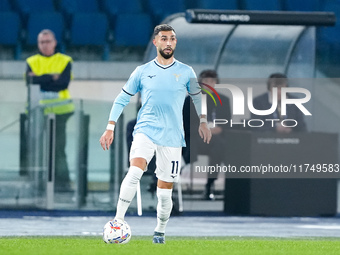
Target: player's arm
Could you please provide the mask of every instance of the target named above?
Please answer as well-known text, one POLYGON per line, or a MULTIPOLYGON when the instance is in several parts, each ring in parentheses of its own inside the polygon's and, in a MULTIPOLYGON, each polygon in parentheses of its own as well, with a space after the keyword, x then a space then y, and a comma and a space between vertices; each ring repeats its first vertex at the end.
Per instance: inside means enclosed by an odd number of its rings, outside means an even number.
POLYGON ((212 136, 212 134, 207 122, 207 118, 206 115, 200 115, 200 119, 199 132, 200 137, 202 138, 205 143, 209 144, 212 136))
POLYGON ((124 108, 130 101, 130 99, 132 95, 127 93, 126 91, 122 90, 123 91, 119 94, 115 100, 111 109, 109 120, 105 130, 99 141, 100 141, 101 146, 104 150, 108 150, 113 141, 114 137, 114 131, 116 123, 124 108))
POLYGON ((106 129, 100 139, 101 146, 104 150, 108 150, 113 141, 114 137, 114 130, 116 123, 124 108, 130 101, 131 97, 137 93, 140 89, 140 75, 139 68, 138 66, 130 76, 127 82, 124 86, 121 92, 115 100, 111 109, 109 120, 106 129))
POLYGON ((200 118, 200 122, 199 129, 198 131, 200 136, 203 140, 205 143, 209 144, 209 143, 211 139, 212 135, 207 123, 207 116, 203 114, 200 113, 202 113, 201 104, 201 91, 200 93, 192 94, 190 94, 190 95, 192 99, 197 113, 200 118))
POLYGON ((188 92, 192 100, 197 113, 200 118, 200 122, 199 129, 198 131, 200 136, 203 140, 204 142, 209 144, 209 143, 211 139, 212 135, 207 123, 207 116, 202 114, 201 91, 200 87, 197 84, 197 78, 195 73, 191 67, 190 82, 187 84, 188 88, 188 92))

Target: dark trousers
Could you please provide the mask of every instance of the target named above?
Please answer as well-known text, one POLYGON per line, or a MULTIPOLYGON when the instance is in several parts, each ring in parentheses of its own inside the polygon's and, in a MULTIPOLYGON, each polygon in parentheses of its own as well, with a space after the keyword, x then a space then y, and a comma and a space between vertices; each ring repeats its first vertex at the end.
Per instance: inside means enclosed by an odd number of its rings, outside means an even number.
POLYGON ((56 115, 56 136, 55 165, 55 185, 58 186, 69 185, 70 181, 68 164, 67 163, 67 157, 65 149, 66 147, 66 124, 68 120, 72 115, 74 113, 68 113, 70 114, 56 115))

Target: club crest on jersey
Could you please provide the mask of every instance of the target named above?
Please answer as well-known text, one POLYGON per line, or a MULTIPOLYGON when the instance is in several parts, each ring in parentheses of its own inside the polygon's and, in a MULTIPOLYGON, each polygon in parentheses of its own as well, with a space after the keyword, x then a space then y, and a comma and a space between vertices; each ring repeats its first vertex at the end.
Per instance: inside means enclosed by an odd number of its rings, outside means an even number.
POLYGON ((180 78, 181 74, 172 74, 175 76, 177 83, 179 80, 179 76, 180 78))

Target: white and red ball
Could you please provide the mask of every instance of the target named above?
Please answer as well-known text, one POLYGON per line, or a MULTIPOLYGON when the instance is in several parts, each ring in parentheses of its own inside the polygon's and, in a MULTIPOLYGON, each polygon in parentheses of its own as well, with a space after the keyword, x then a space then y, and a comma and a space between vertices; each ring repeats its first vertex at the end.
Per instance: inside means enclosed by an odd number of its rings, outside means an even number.
POLYGON ((106 243, 127 244, 130 241, 131 237, 131 229, 129 225, 128 225, 126 221, 122 221, 114 219, 109 221, 105 224, 103 231, 103 241, 106 243))

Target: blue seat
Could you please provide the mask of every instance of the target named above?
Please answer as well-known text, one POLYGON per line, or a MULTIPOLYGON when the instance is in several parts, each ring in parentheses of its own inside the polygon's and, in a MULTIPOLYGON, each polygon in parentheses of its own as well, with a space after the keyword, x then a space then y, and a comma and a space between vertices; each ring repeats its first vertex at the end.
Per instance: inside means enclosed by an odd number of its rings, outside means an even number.
POLYGON ((143 9, 142 4, 140 0, 129 0, 128 5, 126 0, 103 0, 103 10, 111 15, 115 15, 127 13, 142 13, 143 9))
POLYGON ((321 11, 322 5, 322 0, 307 0, 309 1, 301 0, 284 0, 285 8, 286 10, 291 11, 321 11))
POLYGON ((199 3, 199 1, 195 0, 186 0, 185 3, 185 8, 188 9, 196 9, 200 8, 199 3))
POLYGON ((55 12, 47 13, 49 12, 45 12, 41 13, 33 13, 29 15, 27 27, 27 33, 26 44, 29 45, 36 45, 37 43, 37 37, 40 31, 44 29, 49 29, 53 31, 55 33, 56 39, 58 42, 59 46, 63 46, 64 32, 64 23, 63 16, 59 13, 55 12))
POLYGON ((199 0, 199 8, 204 9, 218 9, 231 10, 235 10, 239 9, 238 2, 237 0, 199 0))
POLYGON ((269 0, 271 1, 265 0, 245 0, 244 5, 245 3, 245 9, 248 10, 254 10, 273 11, 279 11, 283 9, 281 5, 281 1, 279 0, 269 0))
MULTIPOLYGON (((340 43, 340 23, 337 21, 334 27, 320 27, 319 30, 319 35, 321 42, 339 47, 340 43)), ((338 1, 329 1, 325 3, 325 5, 322 11, 329 12, 334 12, 338 20, 340 16, 340 2, 338 1)))
POLYGON ((12 8, 10 4, 9 0, 0 0, 0 12, 11 12, 12 10, 12 8))
POLYGON ((64 12, 71 15, 75 13, 90 13, 99 12, 99 6, 97 0, 60 0, 59 5, 59 9, 64 12))
POLYGON ((103 10, 107 15, 110 23, 110 27, 113 28, 115 24, 117 15, 120 14, 132 13, 135 14, 139 13, 143 13, 143 8, 142 4, 140 0, 129 0, 129 4, 126 3, 126 0, 103 0, 102 4, 102 8, 103 10))
POLYGON ((14 46, 15 48, 14 57, 15 59, 19 59, 21 54, 20 33, 21 29, 21 25, 20 18, 18 14, 14 12, 0 12, 0 45, 14 46))
POLYGON ((106 42, 106 37, 108 28, 108 24, 107 19, 105 15, 100 13, 75 13, 73 17, 71 28, 71 32, 70 43, 74 45, 104 45, 106 42))
POLYGON ((107 18, 105 14, 97 13, 75 13, 72 20, 69 43, 73 46, 102 46, 104 51, 103 56, 103 60, 107 60, 108 58, 109 51, 107 39, 108 27, 108 23, 107 18))
POLYGON ((26 24, 28 16, 31 13, 52 12, 56 11, 55 10, 53 2, 53 0, 15 0, 15 4, 17 11, 21 14, 23 19, 26 24))
POLYGON ((147 3, 148 9, 150 14, 153 15, 154 21, 156 23, 160 23, 163 19, 172 14, 180 12, 185 12, 185 4, 184 0, 172 0, 171 2, 164 0, 148 0, 147 3))
MULTIPOLYGON (((337 21, 334 27, 319 27, 317 32, 317 38, 318 42, 317 44, 318 49, 321 53, 320 55, 322 59, 328 63, 337 65, 340 61, 340 23, 337 21)), ((340 1, 329 1, 325 3, 323 11, 328 12, 334 12, 338 20, 340 16, 340 1)))
POLYGON ((152 34, 153 30, 151 18, 149 14, 121 14, 117 16, 114 32, 115 46, 146 46, 148 43, 152 34))
POLYGON ((70 29, 70 26, 72 22, 73 16, 76 13, 99 13, 99 6, 97 0, 59 0, 58 5, 58 10, 62 12, 64 14, 66 25, 67 23, 67 28, 70 29))

